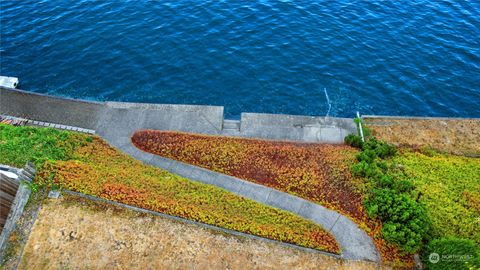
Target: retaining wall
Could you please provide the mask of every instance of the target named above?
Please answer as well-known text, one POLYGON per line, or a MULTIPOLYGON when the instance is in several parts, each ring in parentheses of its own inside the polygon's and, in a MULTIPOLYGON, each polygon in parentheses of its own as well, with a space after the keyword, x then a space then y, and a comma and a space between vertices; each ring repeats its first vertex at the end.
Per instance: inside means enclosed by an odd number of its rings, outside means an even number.
POLYGON ((0 114, 13 116, 35 120, 79 127, 90 129, 95 129, 98 119, 104 106, 102 103, 84 101, 65 98, 60 98, 19 90, 0 87, 0 114))
POLYGON ((224 108, 220 106, 182 105, 135 103, 113 102, 93 102, 64 98, 55 97, 21 90, 0 87, 0 114, 40 121, 95 130, 100 135, 114 142, 130 136, 138 129, 172 130, 217 135, 224 135, 268 139, 313 142, 343 143, 343 139, 346 135, 356 132, 356 127, 351 119, 345 118, 300 116, 290 115, 250 113, 242 113, 238 126, 238 130, 225 129, 223 112, 224 108))

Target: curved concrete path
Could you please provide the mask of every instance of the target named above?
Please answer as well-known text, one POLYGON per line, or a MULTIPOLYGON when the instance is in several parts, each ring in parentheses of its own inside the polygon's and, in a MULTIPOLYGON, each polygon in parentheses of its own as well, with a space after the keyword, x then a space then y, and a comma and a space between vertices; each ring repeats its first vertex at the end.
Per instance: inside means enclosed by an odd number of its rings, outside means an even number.
POLYGON ((147 153, 136 148, 131 144, 130 137, 138 129, 173 130, 216 135, 233 135, 243 137, 311 142, 343 143, 343 139, 347 134, 356 133, 356 126, 351 119, 302 116, 242 113, 240 121, 225 121, 223 115, 223 107, 215 106, 174 105, 107 102, 92 102, 54 97, 25 91, 0 87, 0 114, 15 116, 34 120, 79 127, 94 130, 112 145, 139 160, 196 181, 218 186, 244 197, 278 208, 292 212, 321 225, 333 234, 342 248, 342 257, 349 259, 380 261, 380 257, 371 238, 352 221, 336 212, 295 196, 253 183, 147 153))
POLYGON ((215 172, 202 168, 141 151, 129 141, 117 147, 122 151, 137 159, 149 164, 166 170, 192 180, 220 187, 236 194, 270 206, 291 212, 321 225, 335 237, 342 249, 341 257, 348 259, 361 260, 366 260, 380 262, 380 257, 371 238, 351 220, 340 214, 315 203, 306 200, 277 190, 223 174, 215 172))

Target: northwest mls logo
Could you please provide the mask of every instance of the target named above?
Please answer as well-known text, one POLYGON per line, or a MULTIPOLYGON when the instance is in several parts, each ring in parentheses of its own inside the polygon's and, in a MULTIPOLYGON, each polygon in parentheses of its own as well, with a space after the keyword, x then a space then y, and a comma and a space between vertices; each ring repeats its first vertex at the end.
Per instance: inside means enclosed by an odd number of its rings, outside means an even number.
POLYGON ((434 264, 439 262, 440 261, 440 257, 438 253, 431 253, 429 256, 429 261, 434 264))

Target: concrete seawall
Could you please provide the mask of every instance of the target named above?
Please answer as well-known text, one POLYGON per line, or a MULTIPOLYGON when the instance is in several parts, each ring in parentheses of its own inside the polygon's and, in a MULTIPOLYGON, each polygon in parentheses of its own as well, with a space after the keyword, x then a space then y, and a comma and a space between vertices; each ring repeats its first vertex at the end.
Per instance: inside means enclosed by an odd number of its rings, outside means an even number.
POLYGON ((309 142, 343 143, 343 138, 350 133, 356 133, 356 126, 350 118, 318 117, 291 115, 251 113, 242 113, 240 121, 223 119, 223 106, 182 105, 113 102, 95 102, 56 97, 20 90, 0 87, 0 114, 14 116, 28 119, 78 127, 95 130, 101 135, 105 135, 109 138, 130 136, 136 129, 174 130, 215 135, 224 135, 255 138, 309 142))
POLYGON ((99 117, 104 106, 103 103, 92 102, 63 98, 54 97, 20 90, 16 90, 0 87, 0 114, 8 115, 35 120, 55 123, 58 124, 68 125, 91 129, 95 129, 99 117))

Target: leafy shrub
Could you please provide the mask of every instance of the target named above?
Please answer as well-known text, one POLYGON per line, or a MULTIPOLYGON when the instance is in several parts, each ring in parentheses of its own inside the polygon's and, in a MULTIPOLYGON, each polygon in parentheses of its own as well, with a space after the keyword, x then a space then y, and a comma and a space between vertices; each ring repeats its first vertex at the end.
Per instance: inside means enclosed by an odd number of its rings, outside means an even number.
POLYGON ((388 164, 387 163, 387 162, 381 160, 377 160, 376 163, 377 167, 381 169, 383 171, 381 172, 387 173, 387 172, 389 168, 388 164))
POLYGON ((378 157, 383 159, 386 158, 394 156, 396 153, 396 147, 392 145, 382 141, 377 140, 374 136, 364 143, 362 148, 365 152, 365 150, 370 150, 375 152, 378 157))
POLYGON ((424 239, 430 227, 427 217, 422 207, 418 205, 415 201, 405 194, 397 193, 390 189, 376 189, 371 197, 365 201, 365 206, 370 217, 375 218, 380 218, 384 223, 382 234, 386 240, 401 246, 406 252, 413 253, 417 251, 421 248, 424 239))
POLYGON ((382 169, 378 167, 376 163, 372 163, 370 164, 364 161, 362 161, 352 166, 352 174, 355 176, 359 176, 374 179, 378 179, 382 177, 383 175, 382 169))
POLYGON ((377 154, 372 150, 368 149, 363 151, 362 151, 357 154, 357 160, 361 162, 361 161, 365 161, 365 162, 370 164, 374 162, 377 157, 377 154))
POLYGON ((402 193, 408 193, 414 189, 414 186, 411 181, 406 180, 402 179, 397 179, 399 180, 394 181, 392 186, 390 187, 397 192, 402 193))
MULTIPOLYGON (((384 239, 399 246, 405 251, 409 253, 413 253, 419 250, 422 246, 430 227, 428 218, 423 208, 414 200, 407 195, 414 188, 411 182, 398 177, 389 169, 389 165, 383 159, 389 158, 395 156, 397 152, 395 146, 378 140, 374 137, 369 136, 368 140, 362 144, 362 151, 355 156, 359 162, 351 167, 352 175, 366 178, 374 189, 364 202, 367 213, 371 218, 379 218, 383 223, 382 234, 384 239)), ((345 138, 346 142, 352 142, 352 138, 345 138)), ((360 123, 361 119, 356 119, 356 124, 360 123)))
POLYGON ((428 269, 446 269, 480 269, 480 253, 478 247, 473 240, 451 237, 436 239, 429 242, 423 254, 423 260, 426 264, 428 269), (435 253, 439 255, 438 262, 435 259, 434 255, 430 255, 435 253))
POLYGON ((358 148, 362 148, 363 144, 363 142, 360 136, 352 134, 350 134, 346 136, 344 140, 345 144, 346 144, 353 147, 358 148))
POLYGON ((394 184, 395 181, 392 176, 385 174, 380 177, 376 183, 377 184, 376 186, 380 188, 392 188, 394 184))
POLYGON ((408 194, 410 192, 414 189, 414 185, 409 181, 404 179, 394 179, 394 177, 388 174, 383 174, 385 175, 380 176, 375 183, 375 186, 379 188, 387 189, 391 189, 391 190, 396 192, 397 193, 404 193, 408 194))
POLYGON ((362 123, 362 128, 364 139, 367 140, 371 137, 371 130, 366 127, 361 118, 355 118, 354 121, 357 125, 358 133, 357 135, 351 134, 347 135, 344 140, 345 144, 349 145, 350 146, 358 148, 362 148, 364 143, 361 136, 360 129, 360 125, 358 124, 362 123))

